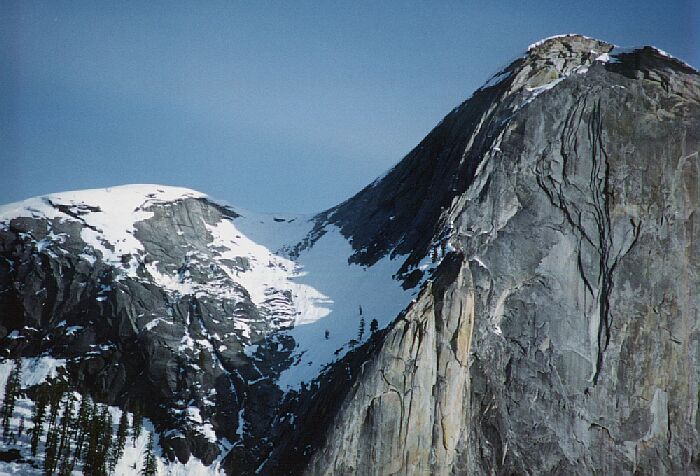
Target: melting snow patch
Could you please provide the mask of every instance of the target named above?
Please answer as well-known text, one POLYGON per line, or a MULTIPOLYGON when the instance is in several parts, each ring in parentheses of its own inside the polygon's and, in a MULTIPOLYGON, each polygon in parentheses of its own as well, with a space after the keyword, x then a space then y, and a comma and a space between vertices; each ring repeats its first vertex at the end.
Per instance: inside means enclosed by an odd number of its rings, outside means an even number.
POLYGON ((238 413, 238 426, 236 432, 236 433, 239 437, 239 441, 243 438, 244 434, 245 420, 245 412, 243 407, 242 406, 238 413))
POLYGON ((480 89, 485 89, 496 85, 511 76, 512 73, 509 71, 501 71, 490 78, 480 89))
POLYGON ((83 326, 70 326, 66 328, 65 333, 67 336, 71 336, 78 333, 79 332, 83 329, 83 326))
POLYGON ((610 61, 610 57, 609 53, 602 53, 593 60, 601 62, 606 63, 610 61))
POLYGON ((566 78, 566 76, 562 76, 550 82, 540 86, 532 88, 528 87, 526 89, 527 91, 532 93, 530 100, 542 93, 553 88, 562 81, 566 78))

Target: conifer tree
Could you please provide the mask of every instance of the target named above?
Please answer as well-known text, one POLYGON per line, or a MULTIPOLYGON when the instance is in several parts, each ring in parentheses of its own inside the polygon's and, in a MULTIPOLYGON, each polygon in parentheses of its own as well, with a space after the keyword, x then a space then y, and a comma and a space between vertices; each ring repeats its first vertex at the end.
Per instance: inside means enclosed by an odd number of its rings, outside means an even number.
POLYGON ((13 368, 8 377, 6 382, 2 409, 0 409, 0 413, 2 416, 2 427, 3 437, 8 440, 11 436, 10 422, 14 413, 14 409, 16 401, 21 389, 21 360, 15 358, 13 368))
POLYGON ((370 333, 373 334, 378 330, 378 323, 377 319, 372 319, 370 323, 370 333))
POLYGON ((154 444, 153 437, 153 432, 149 433, 149 437, 145 455, 144 460, 144 465, 141 472, 141 476, 152 476, 156 475, 157 471, 157 463, 153 448, 154 444))
POLYGON ((99 418, 100 433, 99 438, 97 460, 97 469, 96 474, 106 476, 109 463, 109 459, 112 441, 112 418, 106 406, 104 407, 99 418))
POLYGON ((64 393, 64 386, 59 383, 49 384, 48 389, 50 408, 48 418, 48 431, 53 431, 56 427, 58 415, 64 393))
POLYGON ((115 450, 115 446, 112 446, 110 453, 108 456, 108 467, 107 474, 111 475, 115 472, 116 466, 121 456, 116 453, 115 450))
POLYGON ((14 376, 13 381, 15 393, 14 398, 15 396, 15 400, 19 395, 21 391, 21 381, 22 365, 22 361, 21 357, 17 357, 13 359, 14 363, 14 376))
POLYGON ((47 476, 53 475, 55 471, 58 458, 58 451, 59 433, 57 428, 53 427, 49 427, 46 438, 44 464, 44 474, 47 476))
POLYGON ((33 426, 31 440, 31 452, 32 456, 36 456, 38 447, 43 431, 46 408, 49 399, 47 386, 43 385, 37 389, 36 399, 33 411, 33 418, 32 416, 33 426))
POLYGON ((90 424, 90 400, 87 395, 82 396, 80 406, 78 412, 76 425, 77 429, 75 455, 75 460, 80 460, 82 456, 85 443, 86 435, 88 433, 90 424))
POLYGON ((143 420, 143 416, 140 405, 136 404, 133 410, 132 421, 132 436, 133 446, 136 447, 136 441, 140 435, 142 430, 143 420))
POLYGON ((59 459, 62 458, 65 453, 70 453, 70 446, 73 434, 74 420, 73 410, 74 406, 75 398, 72 392, 69 392, 64 404, 59 426, 60 430, 60 436, 58 448, 58 455, 59 459))
POLYGON ((59 476, 71 476, 75 465, 75 461, 72 457, 69 444, 64 447, 63 453, 60 455, 58 471, 59 476))
POLYGON ((61 418, 60 426, 61 430, 61 434, 57 459, 57 474, 60 476, 71 476, 75 465, 75 460, 72 455, 71 445, 74 441, 78 432, 78 416, 74 414, 74 408, 76 400, 75 394, 72 390, 68 395, 61 418))
POLYGON ((123 456, 128 433, 129 425, 128 416, 125 409, 121 414, 117 431, 116 440, 111 452, 110 459, 110 472, 113 472, 120 458, 123 456))
POLYGON ((90 416, 88 428, 86 432, 86 447, 84 450, 83 463, 84 461, 83 472, 92 475, 99 475, 100 474, 99 454, 101 424, 97 405, 94 401, 90 412, 90 416))
POLYGON ((24 416, 21 416, 19 422, 17 433, 17 439, 21 439, 22 436, 24 432, 25 426, 25 420, 24 416))
POLYGON ((364 317, 361 317, 360 320, 358 334, 358 342, 361 342, 364 334, 365 328, 365 321, 364 317))

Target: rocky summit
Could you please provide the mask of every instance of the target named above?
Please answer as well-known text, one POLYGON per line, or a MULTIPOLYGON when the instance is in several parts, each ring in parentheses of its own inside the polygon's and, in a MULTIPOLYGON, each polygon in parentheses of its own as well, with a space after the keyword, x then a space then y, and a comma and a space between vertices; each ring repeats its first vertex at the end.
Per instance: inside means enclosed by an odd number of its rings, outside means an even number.
MULTIPOLYGON (((451 112, 395 167, 339 206, 310 216, 261 215, 220 202, 196 191, 156 185, 136 185, 53 194, 0 207, 0 384, 18 394, 0 450, 0 471, 42 474, 52 452, 51 421, 35 420, 44 389, 62 388, 55 400, 55 429, 71 414, 61 402, 88 401, 112 418, 101 431, 110 435, 122 413, 134 424, 142 414, 144 433, 113 460, 115 474, 138 474, 145 459, 161 472, 171 474, 358 474, 362 475, 469 474, 700 474, 700 75, 692 67, 653 47, 623 48, 576 34, 539 41, 451 112), (28 429, 48 424, 32 452, 28 429)), ((75 458, 72 469, 92 474, 95 462, 75 458)), ((57 455, 74 452, 73 440, 61 437, 57 455)))

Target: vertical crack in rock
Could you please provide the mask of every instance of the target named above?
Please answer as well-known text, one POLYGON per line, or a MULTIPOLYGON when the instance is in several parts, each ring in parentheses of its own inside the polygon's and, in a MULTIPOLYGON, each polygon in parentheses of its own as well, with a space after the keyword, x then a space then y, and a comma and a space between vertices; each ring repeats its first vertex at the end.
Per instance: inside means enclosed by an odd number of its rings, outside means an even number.
POLYGON ((550 202, 561 211, 573 230, 580 235, 576 265, 586 289, 596 302, 595 309, 588 317, 594 330, 594 366, 591 378, 593 385, 597 385, 602 367, 604 354, 609 344, 612 319, 610 311, 610 296, 613 285, 613 274, 620 260, 631 249, 640 233, 640 223, 630 218, 633 239, 629 243, 624 241, 616 251, 611 220, 610 204, 614 199, 610 186, 609 156, 604 146, 604 133, 603 114, 600 97, 590 103, 589 92, 582 97, 567 111, 560 136, 561 165, 551 158, 543 154, 537 162, 537 183, 549 198, 550 202), (593 276, 586 269, 588 264, 585 249, 590 247, 597 256, 597 266, 593 276), (590 168, 585 187, 576 181, 576 173, 586 167, 590 168), (580 127, 585 124, 585 143, 581 143, 580 127), (585 150, 589 150, 587 158, 584 154, 585 150))
POLYGON ((617 257, 611 264, 609 255, 612 247, 609 201, 611 199, 609 187, 609 170, 608 157, 603 145, 603 129, 600 99, 598 99, 592 109, 588 125, 588 139, 591 146, 591 193, 598 232, 598 244, 597 249, 600 258, 599 271, 599 318, 597 336, 597 350, 596 363, 592 379, 593 385, 597 384, 603 361, 603 355, 609 343, 610 333, 609 297, 613 283, 612 275, 617 262, 617 257))

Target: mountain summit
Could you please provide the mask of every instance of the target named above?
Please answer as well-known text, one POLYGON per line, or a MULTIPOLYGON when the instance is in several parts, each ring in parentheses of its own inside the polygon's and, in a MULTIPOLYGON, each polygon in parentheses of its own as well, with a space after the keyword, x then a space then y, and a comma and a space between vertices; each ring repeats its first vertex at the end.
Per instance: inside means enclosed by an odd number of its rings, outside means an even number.
MULTIPOLYGON (((114 431, 121 411, 144 416, 161 471, 242 474, 342 474, 699 473, 700 291, 697 211, 700 204, 700 75, 691 67, 652 47, 626 49, 575 34, 539 41, 447 115, 401 162, 352 198, 320 214, 305 216, 263 215, 226 205, 195 191, 156 185, 136 185, 54 194, 0 207, 0 350, 7 359, 2 370, 21 369, 18 411, 29 418, 45 388, 60 402, 90 398, 114 414, 114 431)), ((31 456, 28 438, 19 437, 2 453, 9 469, 26 471, 49 456, 31 456)), ((145 433, 114 462, 117 472, 128 473, 148 455, 145 433)), ((9 428, 19 426, 19 413, 8 416, 9 428)), ((41 435, 39 447, 51 448, 51 437, 41 435)))

